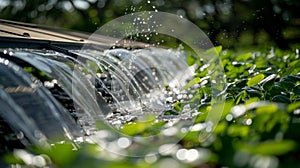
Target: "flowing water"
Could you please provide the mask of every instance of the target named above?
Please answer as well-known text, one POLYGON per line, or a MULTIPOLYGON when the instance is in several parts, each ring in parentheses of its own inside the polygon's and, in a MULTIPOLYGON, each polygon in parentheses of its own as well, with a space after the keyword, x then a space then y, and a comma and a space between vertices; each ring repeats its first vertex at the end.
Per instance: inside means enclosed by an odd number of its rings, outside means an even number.
POLYGON ((74 136, 78 136, 80 132, 79 128, 63 106, 52 97, 49 91, 45 89, 39 81, 35 80, 27 73, 22 70, 22 68, 12 63, 8 60, 0 58, 0 74, 1 78, 0 89, 0 102, 1 106, 0 113, 2 119, 9 123, 9 126, 19 134, 19 137, 24 143, 40 145, 44 145, 47 143, 46 139, 53 140, 58 140, 57 137, 61 140, 67 139, 71 140, 74 136), (50 127, 49 124, 53 124, 50 127))
MULTIPOLYGON (((194 67, 186 65, 186 56, 184 52, 177 50, 154 48, 133 50, 115 49, 103 51, 97 50, 69 51, 73 54, 66 54, 51 50, 30 50, 26 49, 2 50, 8 59, 0 59, 0 113, 1 117, 17 135, 24 145, 31 144, 46 146, 54 140, 65 140, 76 141, 76 138, 86 135, 91 135, 96 131, 95 122, 99 121, 110 125, 119 129, 125 123, 142 118, 147 114, 152 114, 163 120, 163 112, 172 109, 172 104, 177 101, 188 98, 187 92, 181 88, 194 76, 194 67), (24 67, 31 67, 31 73, 38 77, 41 82, 23 70, 24 67), (20 66, 13 63, 9 59, 16 61, 20 66)), ((182 115, 178 115, 173 117, 179 119, 182 115)))

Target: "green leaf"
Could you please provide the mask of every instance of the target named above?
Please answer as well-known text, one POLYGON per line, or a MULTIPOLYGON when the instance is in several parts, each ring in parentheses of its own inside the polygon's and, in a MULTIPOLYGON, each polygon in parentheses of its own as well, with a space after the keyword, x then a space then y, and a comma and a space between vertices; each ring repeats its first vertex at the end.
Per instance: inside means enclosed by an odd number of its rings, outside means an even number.
POLYGON ((50 151, 44 151, 45 153, 49 155, 52 161, 59 167, 67 167, 73 163, 76 159, 77 155, 78 157, 78 152, 74 152, 74 146, 71 144, 57 144, 53 147, 52 147, 50 151))
POLYGON ((262 106, 256 109, 256 113, 259 114, 268 113, 268 114, 276 112, 278 110, 278 106, 277 105, 272 103, 273 104, 267 104, 269 105, 262 106))
POLYGON ((276 96, 272 98, 272 101, 276 102, 285 103, 290 103, 291 102, 289 98, 287 96, 283 95, 276 95, 276 96))
POLYGON ((272 74, 270 75, 262 80, 262 81, 259 82, 260 86, 261 84, 265 90, 270 90, 272 86, 273 86, 277 75, 276 74, 272 74))
POLYGON ((259 87, 255 86, 250 86, 252 87, 246 87, 244 88, 247 93, 250 97, 260 97, 261 95, 261 91, 259 87))
POLYGON ((290 82, 292 81, 283 80, 279 82, 279 85, 283 88, 288 91, 290 91, 294 88, 295 84, 296 83, 290 82))
POLYGON ((295 95, 300 96, 300 85, 296 85, 298 86, 295 86, 292 90, 295 95))
POLYGON ((199 77, 195 77, 195 78, 188 82, 190 83, 186 84, 183 88, 185 90, 196 84, 200 83, 201 79, 199 77))
POLYGON ((180 114, 176 111, 172 110, 167 110, 169 111, 164 112, 164 115, 178 115, 180 114))
POLYGON ((173 108, 177 111, 180 112, 182 108, 181 109, 182 105, 182 102, 177 102, 173 104, 173 108))
POLYGON ((297 145, 294 141, 288 140, 285 140, 281 141, 268 141, 264 142, 254 145, 245 145, 241 148, 255 154, 266 155, 282 155, 287 153, 296 149, 297 145))
POLYGON ((196 57, 190 54, 190 55, 187 56, 187 64, 190 66, 194 64, 195 64, 195 63, 197 59, 196 57))
POLYGON ((222 50, 222 46, 216 46, 218 47, 214 47, 207 50, 203 53, 204 58, 212 58, 220 55, 220 54, 222 50))
POLYGON ((236 58, 237 61, 244 61, 244 62, 248 60, 250 57, 251 59, 252 54, 249 52, 250 53, 246 53, 238 56, 236 58))
POLYGON ((272 87, 271 88, 269 92, 269 94, 273 97, 277 95, 279 95, 283 92, 285 92, 285 91, 280 85, 276 84, 272 87))
POLYGON ((24 165, 25 164, 23 160, 21 158, 14 156, 16 155, 11 154, 7 154, 3 156, 2 157, 2 158, 6 163, 11 164, 15 164, 24 165))
POLYGON ((248 135, 250 128, 248 126, 238 125, 230 125, 228 128, 227 132, 228 136, 233 137, 246 137, 248 135))
POLYGON ((259 74, 255 76, 248 80, 247 85, 249 86, 253 86, 257 84, 264 79, 264 74, 259 74))
POLYGON ((253 98, 248 99, 246 103, 244 104, 247 105, 248 105, 252 103, 260 101, 261 100, 257 97, 253 97, 253 98))
POLYGON ((125 135, 127 135, 132 136, 142 132, 147 128, 147 124, 139 122, 135 123, 131 123, 127 124, 123 127, 123 130, 122 130, 125 135))
POLYGON ((300 108, 300 102, 296 102, 296 103, 289 104, 287 107, 287 111, 290 112, 294 111, 295 109, 300 108))

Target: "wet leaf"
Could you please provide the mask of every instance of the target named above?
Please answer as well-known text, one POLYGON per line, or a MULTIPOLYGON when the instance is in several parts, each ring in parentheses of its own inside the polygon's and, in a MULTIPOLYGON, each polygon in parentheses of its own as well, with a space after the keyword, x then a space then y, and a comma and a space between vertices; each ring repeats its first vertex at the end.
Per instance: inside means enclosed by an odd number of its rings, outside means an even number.
POLYGON ((176 111, 172 110, 167 110, 169 111, 164 112, 164 115, 178 115, 180 114, 176 111))
POLYGON ((285 103, 290 103, 291 102, 289 98, 287 96, 283 95, 276 95, 276 96, 272 98, 272 101, 276 102, 285 103))
POLYGON ((194 65, 197 60, 197 56, 196 58, 195 56, 190 54, 190 55, 187 56, 187 63, 189 66, 194 65))
POLYGON ((262 81, 259 82, 260 86, 261 84, 265 90, 270 90, 272 86, 273 86, 277 75, 276 74, 272 74, 270 75, 262 80, 262 81))
POLYGON ((249 86, 253 86, 257 84, 264 79, 264 74, 259 74, 255 76, 248 80, 247 85, 249 86))
POLYGON ((196 77, 190 81, 189 82, 189 83, 184 86, 183 89, 185 90, 191 87, 196 84, 199 84, 201 80, 199 77, 196 77))
POLYGON ((122 132, 126 135, 132 136, 140 133, 144 131, 145 129, 146 131, 147 125, 147 124, 139 122, 135 123, 131 123, 127 124, 123 127, 122 132))

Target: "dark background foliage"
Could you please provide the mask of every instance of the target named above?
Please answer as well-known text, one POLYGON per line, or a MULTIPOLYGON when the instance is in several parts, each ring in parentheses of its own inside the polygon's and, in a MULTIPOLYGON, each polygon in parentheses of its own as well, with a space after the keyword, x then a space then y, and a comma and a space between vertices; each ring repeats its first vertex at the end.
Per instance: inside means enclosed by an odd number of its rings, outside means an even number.
POLYGON ((132 12, 157 9, 160 11, 168 12, 180 15, 190 20, 199 26, 210 38, 216 45, 222 45, 227 48, 254 45, 276 45, 282 48, 288 48, 290 44, 296 43, 300 41, 300 14, 297 9, 300 9, 300 1, 296 0, 273 0, 269 1, 261 0, 187 0, 128 0, 124 1, 116 0, 1 0, 0 5, 0 18, 31 23, 60 27, 81 31, 94 32, 98 27, 119 16, 132 12))

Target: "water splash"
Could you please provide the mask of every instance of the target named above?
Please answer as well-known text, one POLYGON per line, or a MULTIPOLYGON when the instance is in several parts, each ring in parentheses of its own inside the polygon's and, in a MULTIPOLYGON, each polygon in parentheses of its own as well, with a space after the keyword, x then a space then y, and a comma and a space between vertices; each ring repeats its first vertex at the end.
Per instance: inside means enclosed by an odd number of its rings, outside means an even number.
MULTIPOLYGON (((89 38, 81 50, 68 50, 60 49, 50 45, 51 50, 25 50, 19 49, 3 52, 5 54, 9 53, 9 58, 29 64, 47 75, 53 81, 45 81, 50 91, 52 86, 57 86, 61 91, 63 96, 55 96, 59 99, 71 99, 75 113, 75 117, 86 135, 100 145, 102 141, 98 130, 95 129, 95 123, 99 121, 117 127, 116 132, 110 132, 118 142, 125 142, 120 135, 114 135, 124 124, 134 121, 148 123, 144 120, 162 121, 167 123, 164 127, 167 131, 162 131, 161 137, 138 137, 137 140, 128 138, 125 146, 143 141, 148 143, 141 143, 140 151, 132 151, 131 156, 141 156, 152 152, 153 147, 158 147, 166 143, 175 144, 181 139, 175 138, 159 139, 172 136, 172 129, 180 130, 182 126, 188 129, 193 123, 193 117, 200 113, 196 110, 201 100, 196 99, 193 106, 187 103, 182 105, 180 114, 173 109, 173 104, 182 100, 191 100, 194 96, 183 88, 194 75, 195 67, 187 65, 185 53, 177 50, 158 48, 160 44, 166 42, 162 38, 153 45, 157 48, 151 48, 149 44, 139 44, 144 49, 131 49, 131 41, 142 37, 150 41, 150 37, 162 34, 178 39, 190 47, 205 64, 214 66, 207 67, 208 77, 202 78, 197 86, 208 83, 207 79, 211 80, 212 98, 204 98, 211 103, 212 109, 206 119, 205 130, 209 130, 199 137, 207 137, 215 127, 221 116, 224 99, 217 97, 223 89, 222 82, 224 77, 216 49, 204 52, 213 45, 200 29, 183 18, 169 14, 149 11, 133 14, 116 19, 113 23, 103 27, 89 38), (110 36, 116 39, 116 43, 107 48, 94 44, 103 35, 110 36), (124 49, 116 49, 121 42, 124 49), (180 29, 170 25, 184 26, 180 29), (149 118, 146 114, 154 114, 149 118), (178 120, 184 120, 180 124, 178 120), (125 37, 131 39, 126 41, 125 37)), ((124 144, 118 145, 124 149, 124 144)), ((114 142, 106 142, 111 145, 114 142)), ((111 152, 120 152, 119 150, 111 152)), ((102 129, 106 129, 104 125, 102 129)))

